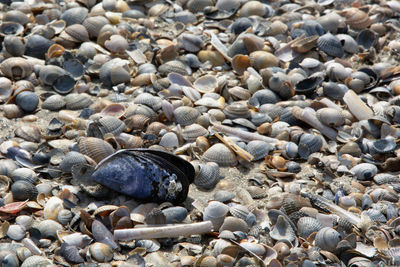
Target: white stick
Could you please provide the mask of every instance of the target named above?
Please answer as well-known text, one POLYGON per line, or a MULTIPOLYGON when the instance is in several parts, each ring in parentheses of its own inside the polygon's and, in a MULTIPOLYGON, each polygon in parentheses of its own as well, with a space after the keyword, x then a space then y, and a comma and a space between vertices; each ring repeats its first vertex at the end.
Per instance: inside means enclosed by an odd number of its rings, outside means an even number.
POLYGON ((121 240, 128 241, 136 239, 146 239, 169 238, 176 238, 180 236, 187 236, 197 234, 209 233, 213 230, 213 226, 210 220, 204 222, 188 224, 183 224, 167 226, 153 227, 144 228, 122 229, 114 231, 114 236, 115 240, 121 240))

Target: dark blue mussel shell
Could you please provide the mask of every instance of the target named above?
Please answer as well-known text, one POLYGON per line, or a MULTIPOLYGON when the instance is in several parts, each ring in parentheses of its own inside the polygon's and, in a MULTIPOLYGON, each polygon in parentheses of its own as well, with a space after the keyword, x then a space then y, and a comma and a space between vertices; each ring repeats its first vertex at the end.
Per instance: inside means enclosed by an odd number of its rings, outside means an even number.
POLYGON ((92 176, 95 181, 113 190, 127 195, 141 201, 159 202, 159 203, 167 201, 175 204, 185 201, 188 193, 190 183, 193 183, 195 172, 193 166, 185 160, 168 152, 146 149, 127 149, 120 150, 99 162, 92 176))

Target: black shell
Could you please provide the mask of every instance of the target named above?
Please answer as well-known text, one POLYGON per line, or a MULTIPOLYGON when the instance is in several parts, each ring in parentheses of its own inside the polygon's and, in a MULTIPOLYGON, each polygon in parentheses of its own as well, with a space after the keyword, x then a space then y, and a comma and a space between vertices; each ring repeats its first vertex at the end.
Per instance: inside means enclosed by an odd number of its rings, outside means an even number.
POLYGON ((92 176, 95 181, 118 192, 128 195, 138 200, 154 202, 163 202, 168 201, 174 203, 181 203, 186 199, 188 192, 189 184, 193 182, 195 173, 192 165, 183 159, 170 153, 157 150, 143 149, 128 149, 124 150, 120 150, 101 161, 96 168, 92 176), (175 183, 176 189, 174 186, 171 182, 175 183))

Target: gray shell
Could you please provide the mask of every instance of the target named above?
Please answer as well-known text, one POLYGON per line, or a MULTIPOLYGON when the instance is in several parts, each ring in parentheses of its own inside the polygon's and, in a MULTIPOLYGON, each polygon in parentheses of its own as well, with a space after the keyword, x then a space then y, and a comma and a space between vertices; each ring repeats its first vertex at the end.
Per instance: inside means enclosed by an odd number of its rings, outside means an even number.
POLYGON ((318 152, 321 148, 323 143, 321 137, 315 135, 309 134, 303 134, 300 138, 300 140, 298 146, 298 153, 302 159, 307 159, 309 155, 315 152, 318 152))
POLYGON ((339 39, 330 33, 327 33, 319 37, 317 44, 318 49, 333 57, 341 57, 344 55, 344 51, 341 43, 339 39))
POLYGON ((218 143, 212 146, 203 154, 202 159, 209 162, 214 162, 218 164, 220 166, 235 166, 237 163, 237 161, 235 153, 233 152, 227 147, 224 144, 218 143))
POLYGON ((340 236, 338 232, 335 230, 329 227, 325 227, 325 228, 320 229, 315 237, 315 245, 322 249, 322 250, 326 250, 334 253, 336 249, 336 247, 340 240, 340 236))
POLYGON ((200 164, 200 170, 197 176, 194 181, 194 184, 200 188, 207 189, 212 189, 216 184, 219 180, 219 165, 213 162, 210 162, 206 164, 200 164))
POLYGON ((53 95, 49 97, 42 103, 42 108, 45 109, 52 111, 57 111, 63 108, 66 104, 66 103, 64 100, 63 96, 59 95, 53 95))
POLYGON ((263 141, 258 140, 254 140, 249 142, 246 147, 246 151, 247 151, 254 156, 254 160, 256 161, 262 159, 269 154, 269 152, 273 150, 274 148, 272 145, 263 141))
POLYGON ((355 166, 351 169, 350 170, 354 175, 357 179, 363 181, 370 180, 377 174, 378 170, 376 166, 370 163, 362 163, 355 166))
POLYGON ((312 233, 314 232, 318 232, 323 227, 321 223, 316 219, 311 217, 303 217, 299 219, 297 223, 298 233, 301 237, 306 238, 312 233))

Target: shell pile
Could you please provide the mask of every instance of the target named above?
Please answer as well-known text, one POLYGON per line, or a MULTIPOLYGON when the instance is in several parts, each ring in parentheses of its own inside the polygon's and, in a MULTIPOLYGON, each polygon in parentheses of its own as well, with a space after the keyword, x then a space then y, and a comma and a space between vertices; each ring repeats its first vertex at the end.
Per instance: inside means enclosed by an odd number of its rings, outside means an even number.
POLYGON ((0 266, 241 266, 400 266, 400 215, 399 204, 400 182, 400 64, 400 1, 333 0, 257 1, 231 0, 135 0, 17 1, 3 0, 0 4, 0 109, 0 266))

